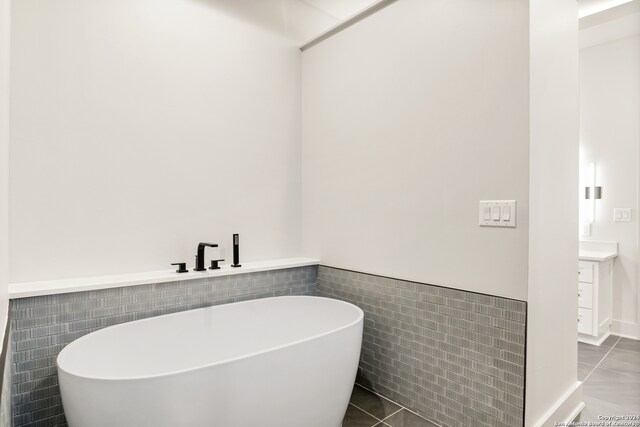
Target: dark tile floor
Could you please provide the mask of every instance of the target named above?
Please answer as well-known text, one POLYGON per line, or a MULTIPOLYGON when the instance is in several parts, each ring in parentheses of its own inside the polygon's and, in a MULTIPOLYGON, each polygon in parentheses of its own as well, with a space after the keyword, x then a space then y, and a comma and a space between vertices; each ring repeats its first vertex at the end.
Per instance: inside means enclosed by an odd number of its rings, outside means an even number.
POLYGON ((437 425, 430 422, 395 403, 372 392, 360 386, 356 385, 353 390, 349 406, 341 427, 437 427, 437 425))
MULTIPOLYGON (((611 336, 599 347, 578 343, 578 380, 583 381, 583 399, 586 405, 579 418, 580 422, 591 421, 600 421, 597 416, 628 415, 640 415, 640 341, 611 336)), ((636 425, 640 426, 640 421, 636 425)))

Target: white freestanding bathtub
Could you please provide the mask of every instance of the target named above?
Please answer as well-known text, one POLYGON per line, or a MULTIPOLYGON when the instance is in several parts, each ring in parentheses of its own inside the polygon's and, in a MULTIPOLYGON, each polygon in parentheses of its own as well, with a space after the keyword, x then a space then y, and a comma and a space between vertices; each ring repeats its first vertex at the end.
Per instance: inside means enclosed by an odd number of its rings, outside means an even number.
POLYGON ((198 427, 339 427, 346 410, 357 370, 362 338, 363 312, 355 305, 332 299, 299 296, 267 298, 188 311, 131 322, 106 328, 77 339, 62 350, 57 359, 59 380, 65 414, 70 427, 198 427))

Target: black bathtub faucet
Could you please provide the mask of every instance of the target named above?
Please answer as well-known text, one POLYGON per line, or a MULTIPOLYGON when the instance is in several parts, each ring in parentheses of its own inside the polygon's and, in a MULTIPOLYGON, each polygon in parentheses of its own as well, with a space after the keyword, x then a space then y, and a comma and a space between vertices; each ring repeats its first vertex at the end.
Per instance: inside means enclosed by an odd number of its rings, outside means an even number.
POLYGON ((198 244, 195 267, 194 271, 206 271, 205 264, 205 247, 218 247, 218 244, 205 243, 201 243, 198 244))

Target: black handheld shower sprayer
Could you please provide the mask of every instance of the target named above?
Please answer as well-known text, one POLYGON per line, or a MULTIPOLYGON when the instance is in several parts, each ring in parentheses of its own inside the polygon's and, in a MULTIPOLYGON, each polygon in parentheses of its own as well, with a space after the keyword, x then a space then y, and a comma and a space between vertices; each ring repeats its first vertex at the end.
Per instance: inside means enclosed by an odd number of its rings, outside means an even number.
POLYGON ((233 263, 230 267, 241 267, 239 256, 239 234, 233 234, 233 263))

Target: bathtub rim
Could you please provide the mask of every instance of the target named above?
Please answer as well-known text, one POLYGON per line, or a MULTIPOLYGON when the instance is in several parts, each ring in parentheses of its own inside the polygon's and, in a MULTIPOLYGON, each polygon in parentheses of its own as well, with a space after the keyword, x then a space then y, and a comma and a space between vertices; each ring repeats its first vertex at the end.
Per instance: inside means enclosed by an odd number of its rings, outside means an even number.
POLYGON ((56 367, 58 371, 62 371, 65 375, 94 382, 128 382, 133 381, 161 379, 213 367, 221 366, 236 362, 253 358, 261 355, 280 350, 314 340, 349 329, 364 321, 364 313, 362 309, 354 304, 344 301, 332 298, 315 296, 293 295, 280 296, 254 299, 225 304, 214 305, 191 310, 186 310, 159 316, 153 316, 148 318, 131 321, 109 326, 87 334, 73 341, 64 347, 56 357, 56 367), (328 331, 308 337, 262 350, 250 353, 237 357, 225 359, 212 363, 203 364, 185 369, 164 372, 157 375, 148 375, 107 378, 96 376, 79 375, 62 368, 59 363, 59 358, 61 353, 74 343, 93 333, 112 328, 122 327, 130 323, 151 321, 160 317, 180 315, 194 311, 210 309, 217 307, 235 305, 255 301, 259 301, 269 299, 312 299, 310 298, 328 300, 355 308, 358 315, 356 320, 352 322, 328 331))

